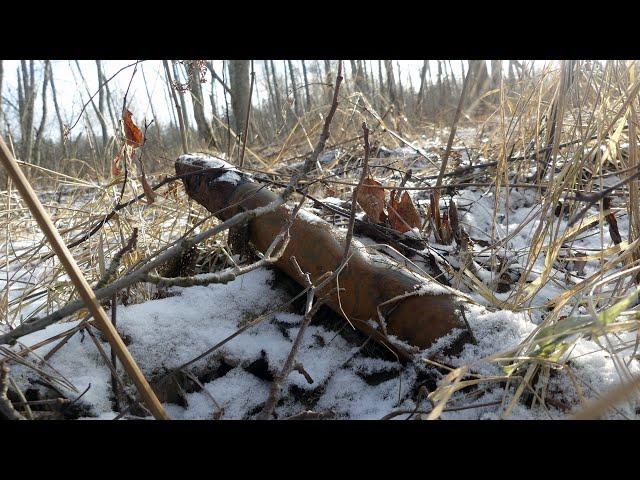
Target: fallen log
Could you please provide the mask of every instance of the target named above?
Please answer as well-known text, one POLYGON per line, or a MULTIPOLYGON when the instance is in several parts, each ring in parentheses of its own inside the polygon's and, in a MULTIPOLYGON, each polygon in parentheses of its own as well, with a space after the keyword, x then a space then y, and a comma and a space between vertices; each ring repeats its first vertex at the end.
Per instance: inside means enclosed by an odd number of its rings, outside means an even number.
MULTIPOLYGON (((398 352, 398 342, 394 343, 376 327, 384 324, 388 334, 415 347, 426 348, 439 338, 456 330, 457 335, 448 350, 454 352, 473 338, 463 318, 464 306, 452 290, 409 271, 384 255, 367 252, 363 244, 354 239, 351 248, 352 256, 338 278, 340 292, 329 295, 327 305, 357 328, 398 352)), ((218 158, 203 154, 184 154, 176 160, 175 167, 177 175, 186 175, 182 178, 187 194, 223 221, 237 213, 266 205, 277 198, 276 194, 252 180, 251 176, 218 158)), ((290 243, 275 265, 300 284, 305 284, 291 261, 292 255, 296 258, 303 272, 308 273, 313 282, 328 271, 334 271, 339 267, 344 250, 345 233, 333 227, 321 218, 301 209, 290 228, 290 243)), ((265 252, 290 218, 292 208, 286 204, 277 209, 251 221, 248 226, 248 239, 260 252, 265 252)), ((317 293, 320 298, 337 285, 328 285, 317 293)), ((406 348, 402 353, 405 359, 409 354, 406 348)))

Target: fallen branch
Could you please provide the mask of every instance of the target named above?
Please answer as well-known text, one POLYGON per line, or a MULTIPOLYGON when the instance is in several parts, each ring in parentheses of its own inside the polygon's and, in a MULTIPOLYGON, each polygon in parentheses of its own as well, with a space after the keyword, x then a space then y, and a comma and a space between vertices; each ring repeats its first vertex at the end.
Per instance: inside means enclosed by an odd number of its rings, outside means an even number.
POLYGON ((8 420, 26 420, 13 406, 11 402, 7 397, 9 368, 3 361, 0 367, 0 416, 8 420))

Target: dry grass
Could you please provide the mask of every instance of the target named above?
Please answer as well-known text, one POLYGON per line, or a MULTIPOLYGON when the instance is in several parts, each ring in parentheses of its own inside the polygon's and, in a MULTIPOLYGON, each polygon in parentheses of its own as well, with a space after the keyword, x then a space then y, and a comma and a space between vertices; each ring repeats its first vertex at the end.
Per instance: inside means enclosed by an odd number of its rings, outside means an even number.
MULTIPOLYGON (((538 207, 533 214, 513 231, 489 231, 490 242, 473 257, 483 256, 499 277, 500 256, 511 239, 530 223, 540 221, 526 251, 509 252, 527 260, 507 296, 498 297, 492 285, 480 279, 470 267, 470 259, 460 268, 444 259, 444 266, 463 292, 480 294, 489 308, 544 313, 544 319, 519 347, 482 360, 504 366, 504 377, 475 376, 473 363, 452 370, 429 398, 435 405, 428 418, 437 418, 457 390, 497 382, 510 385, 501 407, 501 416, 506 419, 526 391, 533 395, 534 401, 544 406, 547 400, 545 387, 553 370, 572 370, 566 359, 577 339, 591 337, 613 357, 621 382, 636 382, 620 354, 619 332, 638 332, 637 276, 640 271, 638 181, 633 181, 612 193, 616 213, 629 217, 630 233, 619 246, 607 245, 603 237, 608 226, 602 202, 570 228, 560 227, 562 218, 573 217, 584 204, 575 200, 576 194, 600 191, 603 180, 617 175, 621 180, 634 173, 638 164, 637 135, 639 75, 637 62, 554 64, 529 78, 488 93, 474 108, 466 108, 459 128, 474 128, 475 138, 457 139, 456 146, 467 146, 474 164, 495 161, 496 165, 445 178, 445 185, 478 184, 482 191, 494 191, 494 219, 500 210, 510 214, 510 193, 526 184, 535 193, 538 207), (586 260, 599 266, 596 274, 568 280, 556 267, 559 261, 572 260, 574 240, 587 233, 600 237, 600 250, 588 252, 586 260), (534 299, 550 282, 564 287, 562 293, 541 304, 534 299), (548 172, 542 172, 540 161, 548 162, 548 172)), ((372 128, 372 143, 391 149, 410 146, 423 135, 439 137, 440 146, 426 151, 416 148, 410 164, 400 158, 373 158, 371 167, 377 180, 388 186, 398 185, 409 168, 415 181, 407 188, 416 196, 429 195, 427 179, 436 177, 448 132, 443 122, 426 123, 389 112, 377 112, 361 93, 343 93, 333 124, 329 148, 339 148, 337 157, 322 166, 323 182, 317 182, 310 192, 319 199, 328 196, 348 199, 358 178, 362 151, 360 124, 365 120, 372 128)), ((4 255, 1 269, 5 283, 0 294, 0 322, 12 326, 55 310, 72 300, 73 289, 56 258, 45 259, 50 250, 11 184, 1 194, 0 228, 4 255)), ((95 235, 71 250, 90 283, 97 282, 113 255, 124 246, 136 227, 140 233, 136 249, 126 254, 118 271, 119 276, 185 234, 191 228, 205 229, 216 222, 201 208, 189 203, 181 187, 163 187, 155 203, 136 202, 120 212, 95 235)), ((109 213, 121 196, 122 178, 110 178, 103 168, 85 164, 79 176, 24 165, 42 194, 43 202, 68 244, 82 235, 109 213)), ((245 154, 245 165, 256 174, 287 184, 292 166, 306 158, 318 139, 328 105, 309 111, 271 145, 252 145, 245 154)), ((232 261, 224 234, 203 244, 199 262, 213 271, 232 261)), ((154 298, 156 288, 140 283, 119 295, 125 303, 138 303, 154 298)), ((172 174, 171 154, 152 144, 153 157, 164 155, 166 167, 150 175, 151 185, 172 174)), ((125 202, 143 192, 139 181, 131 174, 121 197, 125 202)), ((462 166, 455 157, 449 163, 448 173, 462 166)), ((235 145, 228 156, 233 161, 239 154, 235 145)), ((429 233, 428 225, 422 231, 426 239, 429 233)))

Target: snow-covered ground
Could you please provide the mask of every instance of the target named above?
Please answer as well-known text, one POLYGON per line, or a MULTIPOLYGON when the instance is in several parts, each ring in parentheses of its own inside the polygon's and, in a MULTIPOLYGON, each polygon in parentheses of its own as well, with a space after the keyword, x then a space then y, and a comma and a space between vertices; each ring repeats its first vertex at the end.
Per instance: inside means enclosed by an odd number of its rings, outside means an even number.
MULTIPOLYGON (((258 269, 227 284, 171 289, 169 297, 129 306, 118 306, 117 323, 135 359, 152 382, 171 370, 198 356, 260 315, 266 314, 262 321, 186 369, 201 380, 203 388, 182 393, 180 402, 165 402, 166 411, 174 419, 254 419, 268 395, 271 377, 281 369, 303 318, 291 306, 283 306, 292 296, 278 284, 271 269, 258 269)), ((356 419, 379 419, 395 410, 429 409, 429 403, 423 399, 416 405, 420 385, 434 389, 445 375, 423 359, 434 358, 451 368, 473 364, 471 371, 475 376, 502 377, 506 374, 499 364, 483 359, 518 347, 537 327, 546 311, 541 308, 523 309, 519 312, 482 307, 488 302, 478 293, 468 293, 479 305, 470 305, 466 316, 478 344, 468 344, 458 356, 443 356, 446 337, 426 351, 416 355, 416 361, 403 366, 363 344, 366 338, 346 334, 330 322, 314 321, 308 329, 297 359, 309 376, 294 370, 284 385, 282 399, 275 410, 279 419, 308 410, 332 413, 333 418, 356 419)), ((616 362, 623 361, 629 374, 640 374, 637 355, 634 350, 635 333, 620 333, 615 355, 596 338, 578 340, 563 361, 571 368, 551 372, 546 390, 550 401, 544 406, 519 401, 510 414, 509 419, 537 419, 562 418, 581 408, 581 400, 591 400, 620 382, 624 373, 616 362)), ((494 216, 495 194, 491 189, 462 188, 456 197, 461 221, 472 238, 488 241, 508 236, 533 217, 498 253, 508 258, 516 270, 525 268, 532 237, 539 225, 540 199, 533 190, 512 189, 507 207, 505 198, 498 199, 498 214, 494 216)), ((71 399, 86 391, 81 399, 90 407, 82 418, 114 418, 110 374, 94 342, 86 335, 77 333, 40 368, 62 381, 56 385, 71 399), (66 381, 75 388, 61 386, 66 381)), ((487 380, 478 387, 455 393, 441 416, 445 419, 498 419, 513 394, 514 386, 487 380)), ((570 285, 598 271, 599 261, 587 262, 581 277, 570 278, 558 269, 526 306, 538 307, 561 294, 570 285)), ((606 226, 601 239, 598 227, 579 234, 570 249, 593 254, 613 244, 606 226)), ((15 351, 74 328, 79 321, 56 324, 21 339, 15 351)), ((609 412, 607 418, 638 418, 639 399, 637 395, 609 412)), ((34 388, 35 372, 26 366, 12 365, 12 375, 22 388, 34 388)), ((624 212, 616 213, 622 238, 627 239, 628 221, 624 212)), ((57 345, 55 341, 35 351, 40 359, 57 345)), ((488 284, 493 281, 491 272, 479 267, 481 280, 488 284)), ((394 155, 416 156, 412 148, 395 149, 394 155)), ((508 302, 515 292, 493 293, 497 299, 508 302)), ((561 232, 568 228, 566 219, 553 218, 561 232)), ((534 272, 543 270, 544 254, 534 264, 534 272)), ((561 313, 571 314, 572 302, 561 313)), ((27 358, 37 364, 37 358, 31 354, 27 358)), ((476 255, 484 248, 474 245, 476 255)), ((106 352, 109 346, 99 339, 106 352)))

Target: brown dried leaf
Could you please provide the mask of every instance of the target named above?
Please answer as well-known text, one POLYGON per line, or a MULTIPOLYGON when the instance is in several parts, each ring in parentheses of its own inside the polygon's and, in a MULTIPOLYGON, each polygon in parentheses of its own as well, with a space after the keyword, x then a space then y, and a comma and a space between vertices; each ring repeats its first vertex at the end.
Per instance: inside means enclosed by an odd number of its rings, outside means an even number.
POLYGON ((156 197, 156 193, 154 191, 150 186, 147 180, 143 162, 141 157, 139 160, 139 168, 140 172, 139 179, 143 187, 143 190, 146 196, 148 203, 150 204, 154 203, 156 197))
MULTIPOLYGON (((615 215, 613 212, 612 212, 605 216, 607 222, 609 225, 609 229, 610 235, 615 245, 621 244, 622 240, 615 215)), ((605 197, 603 203, 604 210, 609 210, 611 207, 611 200, 609 197, 605 197)))
POLYGON ((123 113, 123 119, 126 143, 134 148, 134 149, 142 145, 144 140, 144 137, 141 131, 135 124, 132 119, 132 113, 126 108, 123 113))
POLYGON ((395 195, 392 194, 390 198, 389 219, 391 226, 400 233, 404 233, 415 227, 419 227, 421 223, 421 218, 411 198, 405 190, 402 195, 400 201, 395 200, 395 195))
POLYGON ((114 177, 118 176, 122 173, 122 169, 120 168, 121 158, 120 154, 119 154, 115 156, 111 163, 111 172, 114 177))
POLYGON ((374 223, 382 223, 386 218, 386 214, 384 210, 385 202, 385 193, 384 189, 375 187, 380 187, 383 185, 370 177, 363 179, 363 183, 358 193, 357 202, 374 223))

